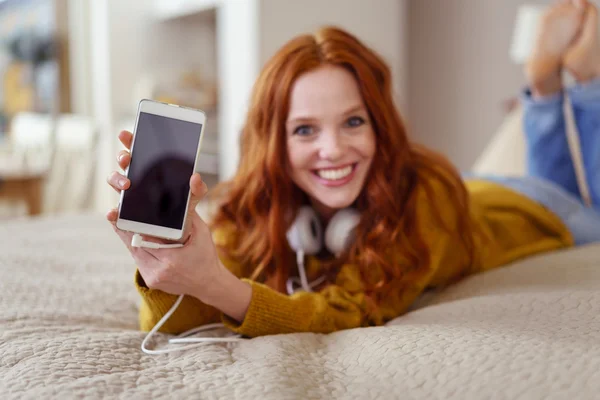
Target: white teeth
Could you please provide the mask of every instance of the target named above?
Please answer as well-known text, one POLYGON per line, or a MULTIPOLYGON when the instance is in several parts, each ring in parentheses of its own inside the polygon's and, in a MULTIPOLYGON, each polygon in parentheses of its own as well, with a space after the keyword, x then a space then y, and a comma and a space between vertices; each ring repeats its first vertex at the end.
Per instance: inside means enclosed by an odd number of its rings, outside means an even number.
POLYGON ((339 169, 318 170, 317 172, 320 177, 327 180, 337 180, 342 179, 349 175, 352 172, 353 168, 350 164, 349 166, 339 169))

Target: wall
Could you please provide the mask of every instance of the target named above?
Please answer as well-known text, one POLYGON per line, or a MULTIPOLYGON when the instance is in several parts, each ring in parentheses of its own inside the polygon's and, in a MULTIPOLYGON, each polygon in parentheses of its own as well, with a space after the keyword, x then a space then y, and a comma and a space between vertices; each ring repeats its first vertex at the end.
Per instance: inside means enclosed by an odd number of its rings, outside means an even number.
POLYGON ((469 168, 501 123, 504 117, 502 103, 505 99, 519 94, 525 82, 521 66, 512 64, 509 58, 509 50, 518 6, 524 3, 549 4, 549 1, 497 0, 419 0, 410 2, 409 13, 410 23, 409 70, 410 126, 413 138, 443 152, 462 169, 469 168))
POLYGON ((300 1, 278 0, 262 0, 260 11, 260 58, 261 64, 265 62, 287 41, 298 34, 309 33, 326 24, 337 25, 348 30, 381 54, 389 64, 393 74, 395 97, 400 104, 406 104, 408 88, 406 80, 407 70, 406 58, 408 25, 408 0, 378 0, 374 1, 354 0, 310 0, 300 1))
POLYGON ((98 149, 99 162, 96 180, 95 208, 100 211, 115 205, 117 197, 106 183, 106 176, 118 167, 115 161, 116 153, 121 146, 116 138, 120 129, 132 129, 138 102, 143 92, 139 90, 138 82, 150 73, 176 77, 182 67, 198 67, 209 77, 216 77, 216 57, 214 17, 202 15, 170 21, 156 21, 152 4, 147 0, 104 0, 89 2, 89 11, 71 4, 71 10, 78 15, 89 16, 89 24, 82 20, 73 32, 89 33, 90 53, 71 53, 78 59, 71 65, 76 65, 75 74, 78 89, 77 96, 82 102, 78 109, 83 113, 88 113, 97 121, 101 136, 98 149), (87 67, 90 72, 91 84, 85 84, 87 67), (87 107, 85 98, 90 99, 87 107), (91 60, 86 63, 87 56, 91 60))
POLYGON ((217 24, 219 47, 225 51, 219 52, 220 98, 222 103, 219 128, 221 152, 220 157, 220 178, 227 179, 235 173, 239 159, 239 135, 247 110, 250 91, 262 66, 277 49, 296 35, 313 31, 324 23, 338 25, 351 31, 367 44, 372 46, 389 62, 394 78, 394 88, 397 101, 405 104, 407 91, 406 76, 407 0, 377 0, 376 4, 363 0, 306 0, 302 1, 288 0, 224 0, 217 12, 217 24))
POLYGON ((258 0, 232 0, 223 2, 217 10, 217 26, 219 85, 219 179, 228 180, 235 174, 238 165, 240 148, 239 143, 240 132, 246 116, 251 89, 259 72, 258 52, 259 42, 258 0))

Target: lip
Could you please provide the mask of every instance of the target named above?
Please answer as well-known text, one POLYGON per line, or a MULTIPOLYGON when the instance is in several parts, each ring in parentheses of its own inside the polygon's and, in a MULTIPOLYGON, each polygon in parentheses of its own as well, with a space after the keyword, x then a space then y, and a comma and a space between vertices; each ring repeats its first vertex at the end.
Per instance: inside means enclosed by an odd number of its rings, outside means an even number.
POLYGON ((311 172, 316 181, 325 186, 330 187, 337 187, 342 186, 350 182, 354 177, 356 173, 358 162, 356 162, 329 168, 321 168, 313 170, 311 172), (322 170, 339 169, 347 167, 348 166, 352 166, 352 170, 349 175, 341 179, 335 180, 328 180, 320 177, 317 173, 318 170, 322 170))

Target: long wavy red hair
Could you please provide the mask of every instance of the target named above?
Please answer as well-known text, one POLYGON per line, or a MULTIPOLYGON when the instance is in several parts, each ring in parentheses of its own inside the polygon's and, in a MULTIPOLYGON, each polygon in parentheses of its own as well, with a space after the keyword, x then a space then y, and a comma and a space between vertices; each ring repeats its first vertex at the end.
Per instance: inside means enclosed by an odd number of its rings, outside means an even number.
MULTIPOLYGON (((221 186, 223 197, 211 225, 233 224, 238 233, 235 247, 228 246, 228 255, 247 265, 253 266, 252 277, 263 281, 282 292, 294 262, 293 254, 287 243, 286 233, 298 208, 307 201, 306 196, 292 181, 285 167, 288 163, 287 156, 285 126, 290 104, 290 92, 295 81, 301 74, 327 64, 344 67, 354 75, 369 113, 376 137, 377 153, 363 189, 355 205, 362 214, 353 246, 339 263, 350 261, 356 263, 365 277, 369 268, 376 264, 384 271, 384 278, 369 287, 367 292, 371 299, 392 279, 402 275, 404 266, 397 264, 385 255, 390 247, 402 252, 413 268, 426 268, 430 260, 429 250, 418 228, 416 218, 416 188, 434 177, 446 187, 450 195, 442 199, 457 210, 458 226, 446 227, 462 237, 466 249, 473 251, 472 229, 469 220, 467 192, 457 172, 446 159, 438 154, 409 142, 404 125, 394 104, 391 87, 391 73, 385 62, 374 52, 349 33, 335 27, 325 27, 310 35, 299 36, 286 44, 268 61, 254 86, 246 122, 241 135, 241 158, 237 172, 232 180, 221 186)), ((441 223, 440 205, 434 205, 433 208, 441 223)))

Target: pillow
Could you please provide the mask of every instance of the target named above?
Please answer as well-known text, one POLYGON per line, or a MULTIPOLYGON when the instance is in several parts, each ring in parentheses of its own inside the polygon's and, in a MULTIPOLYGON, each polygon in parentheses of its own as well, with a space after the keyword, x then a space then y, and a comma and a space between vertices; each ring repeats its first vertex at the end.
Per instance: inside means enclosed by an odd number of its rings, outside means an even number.
POLYGON ((508 176, 521 176, 525 174, 526 170, 526 152, 525 143, 522 126, 523 112, 521 107, 517 106, 509 113, 490 142, 473 165, 472 170, 475 174, 490 174, 508 176))

